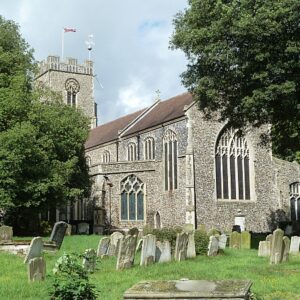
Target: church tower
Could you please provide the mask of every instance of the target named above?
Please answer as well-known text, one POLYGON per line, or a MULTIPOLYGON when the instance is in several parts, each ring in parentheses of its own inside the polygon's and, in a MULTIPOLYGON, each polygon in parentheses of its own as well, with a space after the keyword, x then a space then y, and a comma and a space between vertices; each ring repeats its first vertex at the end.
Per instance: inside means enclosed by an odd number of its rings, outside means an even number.
POLYGON ((41 82, 52 90, 54 91, 61 92, 64 103, 81 109, 88 118, 89 116, 91 123, 91 128, 97 127, 97 107, 93 95, 94 86, 93 85, 93 62, 89 60, 86 61, 81 65, 77 63, 77 59, 71 58, 67 58, 66 62, 60 61, 60 56, 48 56, 47 59, 41 62, 38 76, 36 77, 36 81, 41 82))

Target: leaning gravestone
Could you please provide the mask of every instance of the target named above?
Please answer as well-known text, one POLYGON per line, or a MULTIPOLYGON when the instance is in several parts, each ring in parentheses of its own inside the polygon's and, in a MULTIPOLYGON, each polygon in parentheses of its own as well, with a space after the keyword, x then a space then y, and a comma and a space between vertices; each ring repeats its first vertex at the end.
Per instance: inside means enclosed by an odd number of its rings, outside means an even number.
POLYGON ((46 264, 44 258, 40 257, 36 257, 34 258, 29 260, 28 267, 27 265, 28 273, 28 280, 31 281, 40 281, 45 279, 46 273, 46 264))
POLYGON ((190 232, 188 234, 187 254, 187 258, 191 258, 196 257, 195 240, 194 233, 195 235, 194 231, 190 232))
POLYGON ((272 244, 270 258, 270 264, 277 264, 281 263, 282 259, 283 243, 283 237, 284 233, 283 230, 279 229, 276 229, 273 233, 272 240, 272 244))
POLYGON ((135 236, 130 235, 126 235, 123 239, 120 240, 120 247, 118 252, 116 269, 119 270, 126 269, 132 267, 134 262, 136 245, 137 240, 135 236))
POLYGON ((221 234, 219 237, 219 246, 218 244, 219 249, 224 250, 226 247, 227 239, 227 235, 225 234, 221 234))
POLYGON ((50 239, 48 239, 52 242, 55 242, 56 245, 59 250, 61 246, 65 236, 66 231, 68 227, 68 225, 66 222, 60 221, 61 222, 56 222, 50 236, 50 239))
POLYGON ((143 240, 141 254, 140 265, 142 266, 146 266, 154 263, 155 261, 156 241, 156 236, 151 234, 148 234, 142 238, 143 240))
POLYGON ((187 254, 188 234, 185 232, 181 232, 183 233, 177 233, 176 243, 175 248, 174 259, 177 261, 181 261, 186 259, 187 255, 187 254))
POLYGON ((216 256, 218 254, 219 244, 218 238, 215 236, 210 236, 209 241, 208 250, 207 255, 210 256, 216 256))
POLYGON ((295 254, 299 253, 300 237, 298 236, 292 236, 291 239, 290 250, 290 254, 295 254))
POLYGON ((88 272, 93 273, 95 271, 96 263, 96 251, 93 249, 86 249, 83 255, 83 260, 82 265, 84 269, 88 272))
POLYGON ((241 234, 238 232, 235 231, 230 234, 230 238, 229 242, 230 248, 234 248, 239 249, 241 248, 241 234))
POLYGON ((37 258, 35 257, 39 257, 42 255, 43 245, 43 241, 41 237, 36 237, 32 239, 30 244, 29 249, 26 256, 24 260, 24 263, 28 263, 30 259, 37 258))
POLYGON ((110 238, 108 237, 104 237, 100 239, 97 250, 97 257, 101 257, 105 255, 107 255, 108 250, 110 242, 110 238))
POLYGON ((170 262, 171 260, 171 249, 170 242, 167 240, 162 241, 164 242, 157 241, 156 244, 155 261, 159 263, 170 262))
POLYGON ((136 248, 136 252, 140 251, 142 249, 143 239, 142 238, 138 240, 136 248))
POLYGON ((117 256, 118 254, 120 243, 124 236, 122 233, 119 232, 115 232, 111 234, 110 238, 110 242, 109 247, 107 253, 108 256, 117 256))
POLYGON ((287 262, 289 258, 290 246, 290 239, 286 236, 283 237, 283 241, 282 258, 282 262, 287 262))
POLYGON ((139 229, 136 227, 132 227, 134 228, 129 229, 127 233, 129 235, 135 236, 138 237, 139 233, 139 229))
POLYGON ((13 229, 12 227, 3 225, 3 226, 0 227, 0 242, 3 241, 11 241, 13 236, 13 229))
POLYGON ((269 241, 260 241, 259 243, 258 256, 265 257, 266 257, 270 256, 271 248, 271 242, 269 241))
POLYGON ((251 235, 248 231, 244 231, 240 233, 241 237, 241 249, 250 249, 251 247, 251 235))

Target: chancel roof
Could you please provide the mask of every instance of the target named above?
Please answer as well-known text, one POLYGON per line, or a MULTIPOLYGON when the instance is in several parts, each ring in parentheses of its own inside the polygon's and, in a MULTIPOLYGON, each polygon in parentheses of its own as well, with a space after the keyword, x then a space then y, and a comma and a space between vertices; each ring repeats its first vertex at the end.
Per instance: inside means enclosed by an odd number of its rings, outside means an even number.
POLYGON ((185 93, 163 101, 159 101, 150 107, 122 117, 105 124, 99 126, 91 130, 87 141, 85 145, 86 149, 94 147, 117 139, 121 135, 122 137, 127 136, 146 129, 165 123, 184 116, 184 107, 191 104, 193 101, 191 93, 185 93))

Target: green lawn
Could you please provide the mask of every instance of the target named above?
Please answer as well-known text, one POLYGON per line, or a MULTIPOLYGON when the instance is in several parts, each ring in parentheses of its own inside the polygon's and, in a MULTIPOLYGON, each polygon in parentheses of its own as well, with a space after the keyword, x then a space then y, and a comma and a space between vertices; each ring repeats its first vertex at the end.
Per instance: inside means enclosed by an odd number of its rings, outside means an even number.
MULTIPOLYGON (((200 256, 180 263, 176 262, 165 264, 157 264, 147 267, 139 267, 139 255, 136 259, 135 266, 131 269, 123 271, 115 271, 116 258, 107 258, 98 262, 96 272, 90 276, 91 282, 94 283, 99 291, 99 299, 122 299, 123 292, 134 284, 141 280, 174 279, 186 278, 193 279, 250 279, 253 283, 252 290, 260 299, 285 300, 291 299, 295 300, 300 299, 300 256, 290 256, 290 262, 279 265, 269 265, 268 258, 262 258, 257 256, 257 250, 240 250, 226 249, 224 254, 216 257, 210 257, 200 256)), ((47 265, 47 274, 48 278, 45 282, 27 283, 27 276, 26 267, 23 263, 23 258, 0 251, 0 300, 49 299, 48 294, 49 285, 51 281, 49 278, 56 260, 64 251, 69 252, 82 252, 87 248, 96 248, 100 237, 93 235, 91 236, 76 236, 66 237, 60 251, 56 253, 46 253, 45 257, 47 265)))

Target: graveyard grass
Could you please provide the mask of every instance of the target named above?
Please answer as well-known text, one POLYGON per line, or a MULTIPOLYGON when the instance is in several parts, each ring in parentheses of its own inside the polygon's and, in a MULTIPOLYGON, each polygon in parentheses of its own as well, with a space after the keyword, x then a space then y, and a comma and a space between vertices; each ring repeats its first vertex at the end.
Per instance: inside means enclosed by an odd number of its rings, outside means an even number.
MULTIPOLYGON (((224 254, 214 257, 201 256, 181 262, 173 262, 165 264, 157 264, 146 267, 139 267, 140 254, 137 254, 134 267, 128 270, 116 271, 116 258, 110 257, 97 261, 97 267, 95 273, 90 275, 91 282, 95 284, 99 292, 98 299, 120 300, 125 290, 141 280, 174 280, 183 278, 194 279, 219 280, 226 279, 250 279, 253 283, 251 290, 257 295, 257 299, 280 300, 300 299, 299 281, 300 277, 300 255, 290 255, 290 262, 277 265, 269 265, 269 259, 264 257, 258 257, 256 249, 246 250, 236 250, 226 248, 224 254)), ((83 253, 86 248, 96 248, 101 237, 94 235, 89 236, 74 236, 66 237, 60 250, 56 253, 44 253, 47 267, 47 274, 46 281, 40 282, 28 283, 26 266, 23 262, 23 257, 18 256, 4 252, 0 252, 0 263, 1 267, 0 280, 0 300, 49 299, 48 292, 51 280, 52 269, 56 260, 65 252, 72 252, 83 253)))

